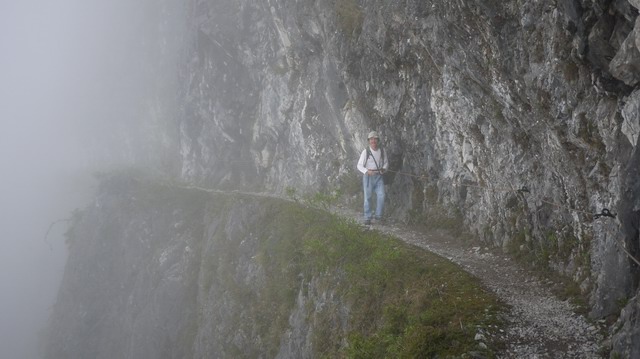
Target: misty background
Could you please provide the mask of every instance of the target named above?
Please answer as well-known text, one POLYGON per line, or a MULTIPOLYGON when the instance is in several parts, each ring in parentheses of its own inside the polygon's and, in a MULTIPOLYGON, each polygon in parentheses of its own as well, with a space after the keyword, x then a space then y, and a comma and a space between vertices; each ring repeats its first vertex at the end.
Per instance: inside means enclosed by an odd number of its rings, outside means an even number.
POLYGON ((48 319, 63 273, 66 256, 64 233, 72 211, 89 203, 94 185, 93 173, 128 163, 126 151, 112 151, 119 143, 118 132, 126 132, 136 120, 136 102, 142 92, 144 60, 136 50, 140 47, 141 21, 144 2, 64 0, 53 2, 42 0, 0 0, 0 165, 1 177, 0 232, 0 357, 5 358, 38 358, 38 338, 48 319))

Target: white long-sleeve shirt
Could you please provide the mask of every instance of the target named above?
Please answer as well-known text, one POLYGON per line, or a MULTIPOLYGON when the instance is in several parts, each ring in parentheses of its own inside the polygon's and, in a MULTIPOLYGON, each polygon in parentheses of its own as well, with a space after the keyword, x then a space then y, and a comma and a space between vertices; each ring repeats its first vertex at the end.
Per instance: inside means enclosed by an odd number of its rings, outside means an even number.
POLYGON ((367 149, 363 150, 360 156, 359 160, 357 164, 357 169, 364 174, 369 170, 374 170, 383 169, 386 171, 388 168, 388 162, 386 152, 382 163, 381 160, 382 151, 380 147, 375 151, 369 147, 370 155, 367 161, 367 149), (376 162, 378 166, 376 168, 376 162), (366 167, 365 164, 365 159, 366 161, 366 167))

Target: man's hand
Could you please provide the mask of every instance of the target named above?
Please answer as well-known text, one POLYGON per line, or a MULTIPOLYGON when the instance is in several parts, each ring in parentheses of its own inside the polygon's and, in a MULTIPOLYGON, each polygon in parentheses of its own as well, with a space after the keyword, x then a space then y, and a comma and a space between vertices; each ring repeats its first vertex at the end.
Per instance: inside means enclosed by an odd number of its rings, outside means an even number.
POLYGON ((367 169, 367 175, 370 176, 371 176, 375 174, 382 174, 384 173, 384 169, 378 170, 373 170, 369 169, 368 171, 367 169))

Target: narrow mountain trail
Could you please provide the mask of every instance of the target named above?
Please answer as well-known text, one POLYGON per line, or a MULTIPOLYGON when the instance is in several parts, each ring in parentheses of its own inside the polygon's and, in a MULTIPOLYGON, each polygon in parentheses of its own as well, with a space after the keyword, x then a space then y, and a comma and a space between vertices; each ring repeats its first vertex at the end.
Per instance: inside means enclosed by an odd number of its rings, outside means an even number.
MULTIPOLYGON (((604 339, 597 325, 589 322, 584 316, 575 313, 570 302, 560 300, 551 293, 548 283, 542 282, 507 256, 492 250, 457 239, 444 230, 432 230, 427 232, 410 230, 401 225, 391 223, 383 225, 374 225, 370 228, 395 237, 407 243, 424 249, 446 258, 459 265, 466 271, 480 279, 487 289, 496 294, 509 308, 506 317, 507 327, 499 330, 497 339, 505 343, 504 351, 498 353, 499 358, 602 358, 600 344, 604 339)), ((336 213, 342 216, 359 220, 362 215, 345 209, 336 209, 336 213)))
MULTIPOLYGON (((536 276, 520 266, 507 256, 489 248, 458 239, 443 230, 415 231, 401 224, 388 223, 383 225, 363 226, 370 230, 376 230, 397 238, 407 243, 424 249, 448 259, 478 278, 486 288, 497 295, 510 308, 505 314, 506 327, 499 329, 495 339, 505 344, 504 348, 497 354, 499 358, 512 359, 533 358, 537 359, 550 358, 602 358, 601 345, 604 339, 601 329, 582 315, 576 314, 571 304, 556 297, 549 288, 551 283, 541 282, 536 276)), ((213 193, 234 193, 293 201, 273 194, 236 191, 229 192, 189 186, 183 188, 195 189, 213 193)), ((342 217, 361 222, 361 214, 343 207, 334 207, 329 210, 342 217)))

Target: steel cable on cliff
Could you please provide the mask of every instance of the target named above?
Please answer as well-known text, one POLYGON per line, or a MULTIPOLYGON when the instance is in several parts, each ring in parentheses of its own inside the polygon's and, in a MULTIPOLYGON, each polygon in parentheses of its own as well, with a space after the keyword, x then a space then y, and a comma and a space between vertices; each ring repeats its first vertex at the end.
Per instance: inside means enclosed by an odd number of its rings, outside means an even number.
POLYGON ((384 171, 386 172, 390 172, 403 175, 405 176, 417 178, 422 180, 426 180, 428 178, 424 175, 417 175, 405 172, 400 171, 396 171, 388 169, 384 171))
MULTIPOLYGON (((543 199, 540 199, 540 202, 562 209, 572 212, 581 213, 593 217, 593 219, 597 219, 604 217, 616 218, 617 214, 612 212, 607 208, 603 208, 600 213, 594 213, 581 210, 567 206, 543 199)), ((489 190, 495 192, 503 192, 507 193, 514 192, 522 194, 531 192, 525 185, 518 189, 514 188, 492 187, 475 184, 467 184, 463 183, 461 184, 454 184, 454 186, 459 186, 482 189, 483 190, 489 190)), ((640 267, 640 261, 631 254, 627 249, 625 243, 616 237, 616 241, 627 256, 640 267)), ((417 175, 401 171, 387 170, 387 172, 392 172, 397 174, 420 179, 426 181, 427 177, 424 175, 417 175)))

